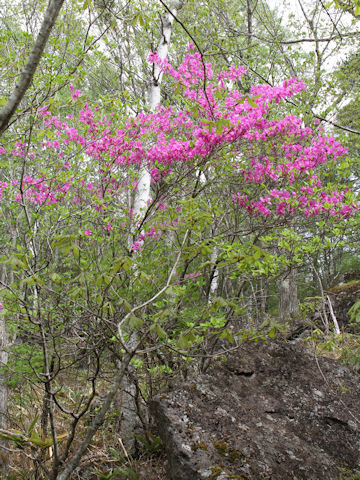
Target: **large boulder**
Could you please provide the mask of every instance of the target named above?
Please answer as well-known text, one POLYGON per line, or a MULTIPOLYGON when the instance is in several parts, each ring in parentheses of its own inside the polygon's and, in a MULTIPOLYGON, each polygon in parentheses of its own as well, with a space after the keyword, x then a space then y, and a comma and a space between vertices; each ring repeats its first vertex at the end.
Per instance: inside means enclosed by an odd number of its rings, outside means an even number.
POLYGON ((210 367, 206 374, 197 375, 186 383, 177 385, 172 391, 160 395, 151 402, 150 408, 166 450, 168 461, 167 479, 172 480, 199 480, 262 479, 281 480, 294 479, 329 480, 341 478, 341 468, 349 474, 360 470, 360 396, 359 375, 350 371, 336 361, 316 357, 299 344, 275 343, 246 343, 224 360, 210 367))

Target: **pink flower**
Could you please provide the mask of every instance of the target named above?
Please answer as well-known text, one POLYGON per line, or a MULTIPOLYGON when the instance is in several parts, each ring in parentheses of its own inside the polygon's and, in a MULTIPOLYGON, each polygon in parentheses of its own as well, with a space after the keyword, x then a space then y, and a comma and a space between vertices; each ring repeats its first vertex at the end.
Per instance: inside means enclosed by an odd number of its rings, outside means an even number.
POLYGON ((135 241, 131 246, 131 250, 134 251, 141 250, 142 244, 141 242, 137 241, 135 241))
POLYGON ((91 236, 93 233, 90 229, 86 229, 84 232, 85 235, 87 236, 91 236))
POLYGON ((78 90, 76 90, 72 92, 72 96, 75 100, 79 98, 81 95, 82 97, 82 93, 81 91, 77 89, 78 90))
POLYGON ((0 304, 0 310, 1 312, 4 308, 3 304, 2 303, 1 301, 0 304))

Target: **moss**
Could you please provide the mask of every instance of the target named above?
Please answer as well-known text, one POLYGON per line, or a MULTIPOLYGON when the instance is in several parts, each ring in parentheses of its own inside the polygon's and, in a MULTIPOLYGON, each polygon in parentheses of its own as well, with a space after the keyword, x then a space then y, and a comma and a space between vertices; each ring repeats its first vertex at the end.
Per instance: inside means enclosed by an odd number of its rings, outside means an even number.
POLYGON ((220 455, 228 457, 234 462, 241 457, 241 452, 237 450, 232 447, 227 443, 224 441, 218 441, 214 440, 213 443, 214 446, 220 455))
POLYGON ((353 280, 355 281, 351 281, 342 285, 334 286, 327 289, 326 291, 330 293, 338 294, 344 292, 351 291, 355 286, 355 288, 359 287, 360 289, 360 280, 353 280))
POLYGON ((229 480, 246 480, 246 478, 240 475, 234 474, 228 470, 218 466, 215 467, 211 467, 211 471, 213 472, 210 477, 211 480, 215 480, 222 474, 226 474, 229 480))
POLYGON ((228 453, 228 446, 226 442, 221 442, 214 440, 213 443, 214 446, 218 452, 219 453, 224 456, 228 453))
POLYGON ((360 480, 360 472, 358 471, 352 471, 347 469, 341 468, 339 468, 340 476, 337 480, 360 480))
POLYGON ((207 444, 199 442, 200 443, 195 443, 193 446, 193 447, 196 451, 198 449, 202 450, 207 451, 209 447, 207 444))

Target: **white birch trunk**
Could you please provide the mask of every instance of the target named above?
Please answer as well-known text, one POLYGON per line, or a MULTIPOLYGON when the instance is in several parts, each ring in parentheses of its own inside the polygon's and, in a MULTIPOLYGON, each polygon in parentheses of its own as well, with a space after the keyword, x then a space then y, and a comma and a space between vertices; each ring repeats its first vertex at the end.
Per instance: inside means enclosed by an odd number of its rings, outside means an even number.
MULTIPOLYGON (((134 218, 138 218, 146 208, 150 197, 150 190, 151 176, 147 165, 143 164, 141 168, 140 177, 135 197, 133 210, 134 218)), ((163 60, 167 58, 174 18, 169 12, 166 12, 161 19, 161 39, 157 51, 159 57, 163 60)), ((149 97, 149 106, 151 111, 154 112, 161 102, 161 85, 163 74, 158 65, 154 65, 153 75, 149 97)), ((181 9, 184 3, 184 0, 174 0, 168 3, 170 9, 176 16, 177 10, 181 9)))
POLYGON ((327 300, 329 307, 330 314, 334 324, 335 332, 338 335, 342 334, 341 333, 338 322, 333 309, 331 300, 329 296, 327 294, 327 300))
POLYGON ((52 29, 55 23, 61 8, 65 0, 49 0, 43 22, 31 53, 16 85, 7 102, 0 112, 0 137, 6 129, 11 118, 15 112, 30 85, 34 75, 42 56, 52 29))
MULTIPOLYGON (((211 282, 209 294, 209 303, 211 303, 213 298, 215 297, 218 289, 218 284, 219 274, 218 269, 216 266, 214 272, 211 282)), ((211 261, 214 265, 215 267, 218 257, 218 248, 219 247, 215 246, 212 252, 211 257, 211 261)))
MULTIPOLYGON (((0 428, 6 430, 7 430, 8 426, 8 386, 6 383, 7 378, 5 374, 0 374, 0 428)), ((7 365, 8 361, 8 353, 7 349, 9 345, 7 328, 6 323, 6 315, 0 315, 0 369, 7 365)), ((4 439, 0 444, 0 470, 3 477, 7 479, 9 465, 8 458, 7 443, 4 439), (5 449, 1 448, 3 445, 5 449)), ((13 281, 13 275, 11 271, 9 276, 5 265, 2 265, 1 279, 3 283, 5 283, 8 275, 11 282, 13 281)))
MULTIPOLYGON (((6 430, 7 430, 8 426, 8 387, 6 383, 6 377, 3 373, 0 376, 0 428, 6 430)), ((7 351, 8 345, 8 337, 6 325, 5 315, 0 315, 0 367, 2 368, 7 365, 8 361, 8 355, 7 351)), ((8 472, 8 452, 0 447, 0 468, 5 479, 8 472)), ((6 441, 1 442, 6 448, 6 441)))
MULTIPOLYGON (((135 395, 136 395, 136 387, 134 383, 131 379, 131 375, 125 375, 122 384, 122 392, 121 408, 122 412, 121 421, 121 434, 124 447, 129 455, 133 455, 136 450, 136 444, 134 435, 139 424, 135 395)), ((133 216, 135 223, 139 222, 146 211, 150 197, 150 193, 151 177, 148 165, 144 162, 141 168, 140 175, 134 201, 133 210, 133 216)), ((174 17, 167 11, 161 19, 161 37, 157 52, 161 59, 167 58, 174 17)), ((161 102, 161 83, 163 74, 158 65, 154 65, 152 81, 149 96, 149 106, 151 111, 154 112, 161 102)), ((176 15, 177 10, 183 7, 184 0, 174 0, 168 4, 171 11, 176 15)), ((133 332, 128 342, 130 348, 134 347, 137 343, 137 337, 136 332, 133 332)))

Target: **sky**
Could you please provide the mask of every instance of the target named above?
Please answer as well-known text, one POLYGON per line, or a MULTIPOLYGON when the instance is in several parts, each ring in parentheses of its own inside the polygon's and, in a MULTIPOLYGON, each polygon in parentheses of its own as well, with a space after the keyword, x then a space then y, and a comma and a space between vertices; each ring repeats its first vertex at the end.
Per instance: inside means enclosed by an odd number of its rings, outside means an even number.
MULTIPOLYGON (((284 26, 289 22, 289 16, 294 15, 295 19, 306 25, 304 17, 300 7, 300 2, 304 7, 306 12, 310 12, 315 3, 314 0, 267 0, 267 2, 272 9, 276 11, 284 26)), ((330 58, 327 59, 326 68, 329 71, 333 70, 349 51, 349 47, 347 45, 347 51, 340 50, 332 54, 330 58)), ((341 20, 339 25, 342 25, 346 27, 350 27, 353 18, 350 14, 341 12, 330 7, 329 10, 330 14, 333 19, 337 16, 341 14, 341 20)), ((315 48, 313 43, 303 43, 300 48, 304 49, 306 51, 310 51, 315 48)), ((329 16, 323 11, 322 18, 331 26, 329 16)), ((328 5, 330 0, 323 0, 324 5, 328 5)))

